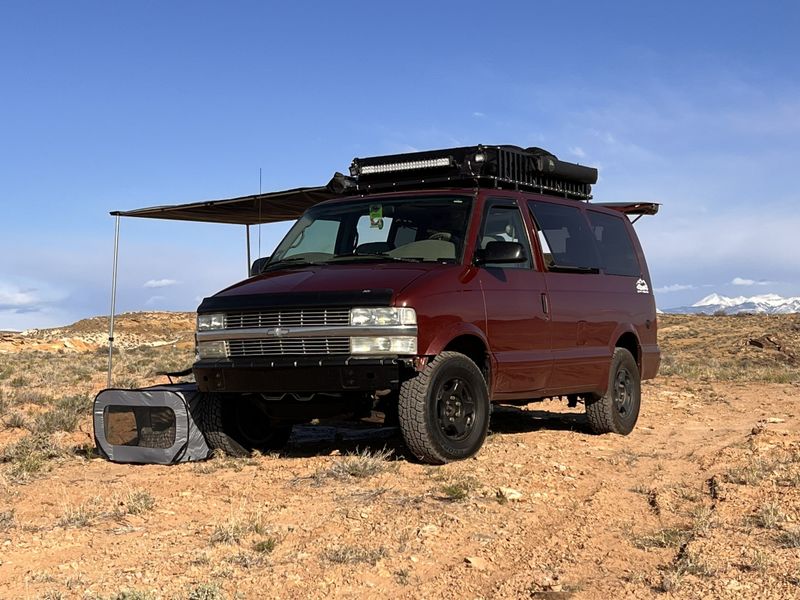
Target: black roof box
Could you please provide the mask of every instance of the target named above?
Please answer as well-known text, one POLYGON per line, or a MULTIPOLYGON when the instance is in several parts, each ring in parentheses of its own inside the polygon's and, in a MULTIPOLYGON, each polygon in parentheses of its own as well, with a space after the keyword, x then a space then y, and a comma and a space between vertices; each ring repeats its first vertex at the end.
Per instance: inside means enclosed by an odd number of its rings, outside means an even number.
POLYGON ((591 199, 591 185, 597 182, 598 169, 560 160, 553 154, 540 148, 524 148, 508 145, 495 146, 478 145, 473 146, 353 159, 350 169, 351 174, 356 180, 358 188, 365 191, 389 188, 440 185, 479 185, 510 189, 523 189, 565 197, 586 200, 591 199))

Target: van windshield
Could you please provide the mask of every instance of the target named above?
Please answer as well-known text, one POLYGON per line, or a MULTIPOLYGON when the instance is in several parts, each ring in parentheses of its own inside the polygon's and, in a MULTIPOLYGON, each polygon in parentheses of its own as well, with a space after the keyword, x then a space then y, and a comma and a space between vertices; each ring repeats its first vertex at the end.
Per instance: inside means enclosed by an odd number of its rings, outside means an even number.
POLYGON ((325 264, 329 263, 399 261, 455 263, 461 260, 472 201, 470 196, 410 196, 397 198, 366 198, 312 208, 294 225, 277 247, 265 269, 293 264, 325 264))

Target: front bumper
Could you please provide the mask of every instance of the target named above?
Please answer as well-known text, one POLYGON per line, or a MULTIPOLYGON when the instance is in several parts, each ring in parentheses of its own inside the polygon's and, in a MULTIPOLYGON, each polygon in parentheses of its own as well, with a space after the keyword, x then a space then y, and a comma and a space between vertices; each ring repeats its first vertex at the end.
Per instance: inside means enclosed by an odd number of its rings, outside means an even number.
POLYGON ((316 357, 303 356, 295 358, 289 357, 274 358, 239 358, 220 360, 201 360, 194 364, 193 370, 199 390, 205 392, 301 393, 324 392, 368 392, 381 389, 398 389, 402 380, 413 375, 412 359, 393 357, 372 357, 328 356, 316 357))

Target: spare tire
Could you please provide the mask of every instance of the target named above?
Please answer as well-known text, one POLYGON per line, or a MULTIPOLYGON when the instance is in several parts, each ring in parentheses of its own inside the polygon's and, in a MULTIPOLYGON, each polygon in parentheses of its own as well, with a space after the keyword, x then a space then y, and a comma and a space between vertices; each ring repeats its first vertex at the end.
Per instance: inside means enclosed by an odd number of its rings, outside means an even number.
POLYGON ((265 409, 264 400, 255 395, 221 394, 205 394, 201 404, 200 425, 210 449, 223 451, 226 455, 234 457, 248 457, 253 450, 267 451, 280 449, 286 445, 291 435, 292 426, 275 420, 268 415, 265 409))

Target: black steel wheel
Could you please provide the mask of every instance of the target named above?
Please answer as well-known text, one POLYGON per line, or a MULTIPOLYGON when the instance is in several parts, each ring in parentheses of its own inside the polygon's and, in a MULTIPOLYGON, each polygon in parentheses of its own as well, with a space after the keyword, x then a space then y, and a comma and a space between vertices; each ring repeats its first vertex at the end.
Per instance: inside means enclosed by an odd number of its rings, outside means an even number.
POLYGON ((212 450, 219 449, 229 456, 240 457, 249 456, 253 450, 262 450, 266 451, 279 449, 286 445, 291 435, 292 426, 277 422, 266 413, 263 399, 253 395, 223 394, 206 394, 201 405, 200 424, 208 444, 212 450))
POLYGON ((408 447, 420 461, 435 464, 440 464, 469 457, 477 453, 484 441, 488 431, 490 410, 487 385, 481 372, 472 360, 463 354, 448 351, 440 354, 429 363, 421 373, 402 384, 398 401, 398 408, 401 431, 408 447))
POLYGON ((605 396, 588 399, 586 403, 586 413, 591 430, 595 433, 615 433, 625 435, 629 434, 634 428, 638 419, 641 401, 641 386, 639 370, 634 358, 628 350, 621 348, 616 348, 612 357, 608 388, 605 396))

